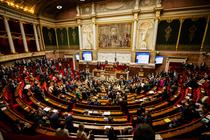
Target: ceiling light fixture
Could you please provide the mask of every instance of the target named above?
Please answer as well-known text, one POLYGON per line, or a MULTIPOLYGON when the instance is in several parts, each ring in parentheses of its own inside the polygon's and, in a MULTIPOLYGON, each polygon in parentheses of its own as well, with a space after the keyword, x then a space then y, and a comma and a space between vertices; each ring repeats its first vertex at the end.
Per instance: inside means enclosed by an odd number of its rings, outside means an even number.
POLYGON ((79 1, 84 2, 86 0, 81 0, 79 1))
POLYGON ((61 5, 57 5, 56 8, 60 10, 61 8, 62 10, 62 6, 61 5))

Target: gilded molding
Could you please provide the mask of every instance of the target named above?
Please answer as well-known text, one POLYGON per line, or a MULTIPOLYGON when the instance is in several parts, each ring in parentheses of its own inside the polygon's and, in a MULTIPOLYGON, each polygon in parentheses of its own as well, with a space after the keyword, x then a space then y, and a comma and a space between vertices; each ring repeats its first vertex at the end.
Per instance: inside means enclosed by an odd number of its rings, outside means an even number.
POLYGON ((176 52, 178 50, 179 42, 181 33, 182 25, 184 20, 181 18, 180 21, 180 25, 177 39, 176 46, 176 52))
POLYGON ((207 21, 204 33, 201 45, 201 50, 200 48, 201 52, 204 46, 204 43, 206 38, 207 30, 208 30, 210 17, 209 18, 208 16, 207 21))

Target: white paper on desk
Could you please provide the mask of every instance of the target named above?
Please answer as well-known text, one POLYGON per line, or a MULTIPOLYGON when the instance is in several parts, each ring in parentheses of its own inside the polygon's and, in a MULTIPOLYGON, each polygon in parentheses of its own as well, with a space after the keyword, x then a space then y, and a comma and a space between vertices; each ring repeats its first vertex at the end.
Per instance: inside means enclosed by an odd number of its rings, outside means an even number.
POLYGON ((106 111, 102 114, 105 115, 110 115, 110 111, 106 111))
POLYGON ((110 126, 104 126, 104 129, 108 129, 106 128, 110 129, 112 127, 110 126))
POLYGON ((83 112, 84 113, 86 113, 90 110, 85 109, 83 112))
POLYGON ((24 89, 28 89, 32 86, 28 84, 24 87, 24 89))
POLYGON ((89 110, 88 109, 88 114, 92 114, 94 112, 89 110))
POLYGON ((4 107, 0 109, 3 111, 7 109, 7 108, 8 107, 4 107))
POLYGON ((145 101, 142 99, 140 99, 140 101, 145 101))
POLYGON ((207 115, 206 118, 210 120, 210 115, 207 115))
POLYGON ((108 117, 104 117, 104 121, 108 121, 108 117))
POLYGON ((181 107, 181 105, 177 104, 177 107, 181 107))
POLYGON ((154 94, 154 91, 149 91, 149 94, 154 94))
POLYGON ((94 114, 98 114, 98 111, 93 111, 92 113, 94 114))
POLYGON ((190 96, 193 94, 189 93, 186 95, 190 96))
POLYGON ((204 123, 209 123, 210 120, 206 118, 202 118, 204 119, 200 120, 204 123))
POLYGON ((43 110, 48 112, 49 111, 52 109, 48 107, 45 107, 43 110))
POLYGON ((59 111, 55 109, 53 109, 53 110, 51 111, 55 113, 59 111))
POLYGON ((202 85, 205 81, 206 80, 202 79, 201 80, 197 82, 197 84, 202 85))

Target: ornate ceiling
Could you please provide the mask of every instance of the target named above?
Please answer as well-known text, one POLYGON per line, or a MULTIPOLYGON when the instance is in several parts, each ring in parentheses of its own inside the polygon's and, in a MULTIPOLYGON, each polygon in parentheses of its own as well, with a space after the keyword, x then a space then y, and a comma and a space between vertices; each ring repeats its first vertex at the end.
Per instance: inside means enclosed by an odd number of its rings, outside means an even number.
POLYGON ((52 18, 59 14, 68 9, 74 8, 79 4, 88 3, 96 1, 103 1, 101 0, 65 0, 0 0, 0 4, 6 7, 14 8, 14 9, 18 10, 23 11, 37 15, 43 15, 43 13, 48 16, 52 18), (56 8, 57 5, 61 5, 63 7, 60 10, 56 8))
MULTIPOLYGON (((117 1, 115 0, 0 0, 0 6, 4 8, 5 9, 10 8, 23 12, 30 13, 35 15, 47 17, 55 19, 62 15, 62 16, 66 14, 75 14, 76 10, 76 5, 87 3, 102 1, 106 1, 108 3, 117 1), (63 7, 60 10, 56 8, 57 5, 61 5, 63 7)), ((165 0, 161 0, 162 2, 162 6, 167 9, 168 8, 188 7, 193 6, 205 5, 209 5, 210 4, 210 0, 165 0)), ((149 2, 154 1, 156 0, 141 0, 139 1, 144 1, 148 3, 149 2)), ((130 1, 128 0, 117 0, 118 1, 130 1)))

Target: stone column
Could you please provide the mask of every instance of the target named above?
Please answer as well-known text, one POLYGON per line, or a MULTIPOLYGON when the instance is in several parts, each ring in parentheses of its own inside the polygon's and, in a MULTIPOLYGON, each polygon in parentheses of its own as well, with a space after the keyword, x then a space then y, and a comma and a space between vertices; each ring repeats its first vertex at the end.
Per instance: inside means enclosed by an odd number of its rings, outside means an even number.
POLYGON ((68 45, 67 43, 69 50, 70 48, 69 34, 68 27, 66 27, 67 35, 67 41, 68 45))
POLYGON ((136 37, 137 31, 137 27, 138 17, 138 13, 134 13, 134 24, 133 35, 133 39, 132 43, 133 47, 132 46, 132 51, 134 51, 136 47, 136 43, 137 45, 136 41, 137 35, 136 37))
POLYGON ((93 32, 93 50, 96 50, 96 28, 95 21, 95 17, 92 18, 93 32))
POLYGON ((180 19, 180 25, 177 39, 176 46, 176 52, 178 50, 180 38, 182 26, 184 19, 180 18, 179 21, 180 19))
POLYGON ((79 33, 79 42, 80 50, 84 49, 83 48, 82 39, 82 28, 80 19, 77 20, 77 21, 79 33))
POLYGON ((16 53, 13 41, 12 36, 10 31, 10 27, 9 26, 7 17, 4 17, 4 22, 6 30, 8 37, 9 44, 11 52, 12 53, 16 53))
POLYGON ((18 22, 20 23, 20 28, 23 41, 24 48, 25 52, 28 52, 28 47, 25 34, 24 27, 22 21, 18 22))
POLYGON ((158 25, 158 18, 156 18, 154 24, 154 30, 153 34, 154 32, 153 37, 153 41, 152 50, 155 50, 157 37, 158 25))
POLYGON ((57 28, 54 28, 55 32, 56 42, 56 49, 59 49, 58 39, 57 32, 57 28))
POLYGON ((37 51, 40 51, 40 47, 39 42, 37 31, 36 24, 33 24, 34 35, 37 49, 37 51))
POLYGON ((210 15, 207 20, 207 21, 204 33, 202 41, 201 48, 200 50, 202 51, 204 46, 204 44, 206 37, 207 31, 209 27, 209 25, 210 15))
POLYGON ((93 31, 93 50, 96 50, 96 26, 95 22, 96 24, 95 13, 95 5, 93 1, 92 4, 92 17, 93 15, 92 19, 93 31))
POLYGON ((42 31, 42 27, 40 23, 37 27, 38 34, 40 39, 40 42, 42 50, 46 50, 44 39, 43 32, 42 31))
POLYGON ((134 11, 135 9, 136 11, 139 7, 139 1, 141 0, 136 0, 135 3, 134 11))

